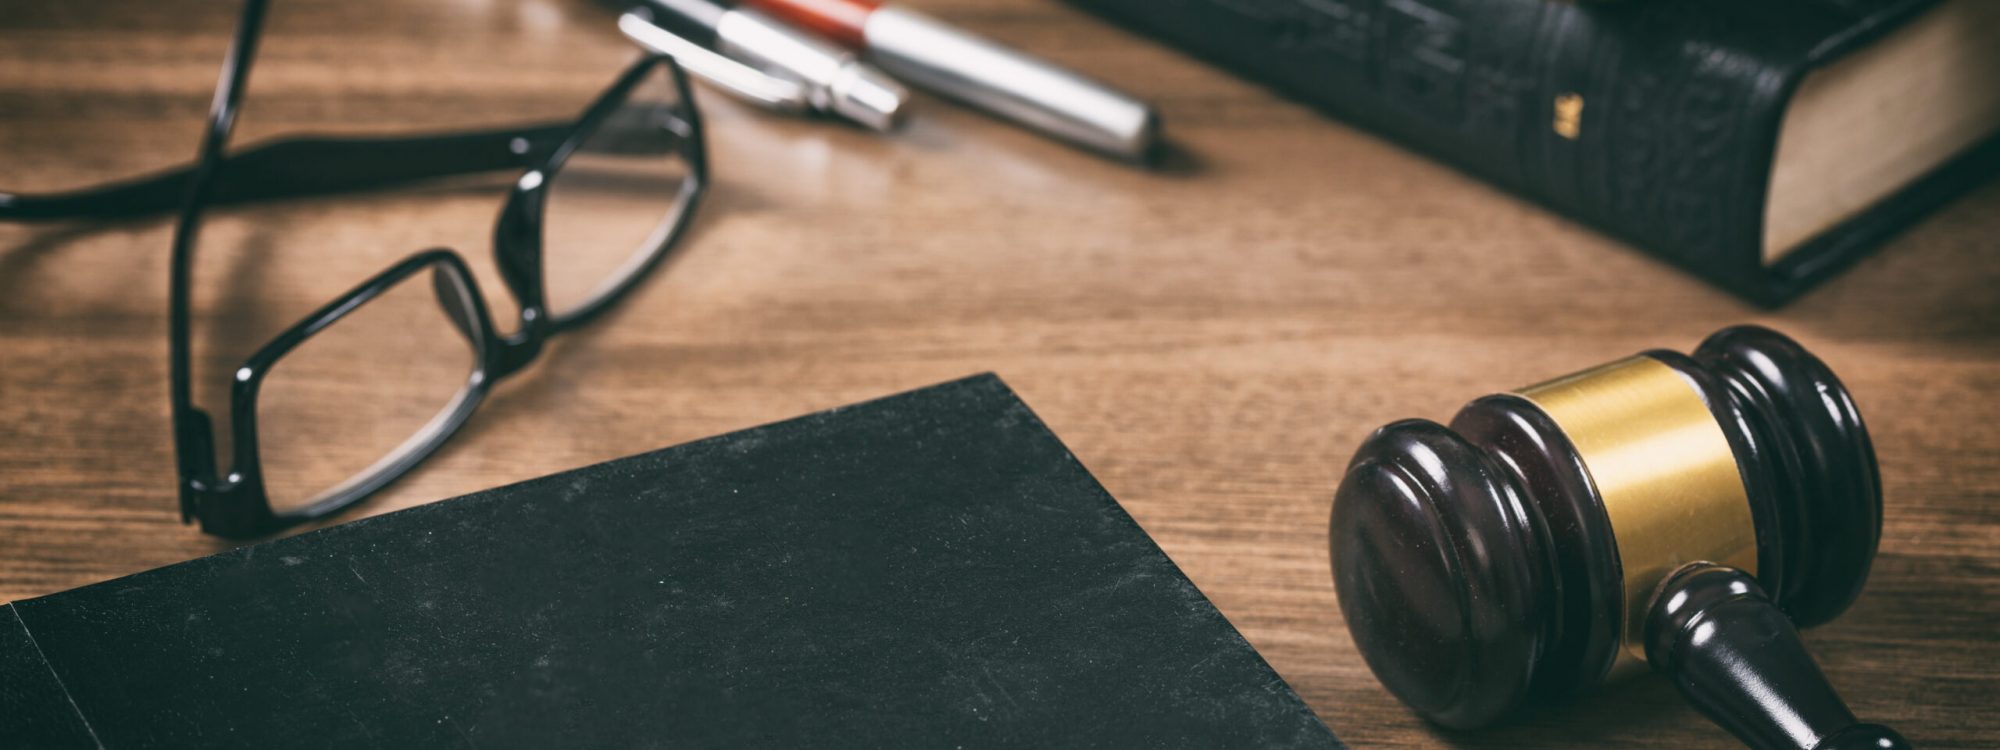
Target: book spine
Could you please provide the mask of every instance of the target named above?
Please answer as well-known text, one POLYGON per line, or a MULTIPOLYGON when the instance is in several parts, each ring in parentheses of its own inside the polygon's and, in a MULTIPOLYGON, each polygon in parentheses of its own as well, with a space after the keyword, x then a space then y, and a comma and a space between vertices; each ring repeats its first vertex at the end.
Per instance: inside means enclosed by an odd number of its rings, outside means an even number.
POLYGON ((1764 269, 1760 245, 1764 196, 1784 102, 1827 41, 1860 22, 1922 5, 1921 0, 1838 2, 1827 0, 1676 0, 1669 2, 1579 4, 1536 0, 1071 0, 1086 7, 1603 230, 1753 300, 1774 305, 1793 289, 1764 269))

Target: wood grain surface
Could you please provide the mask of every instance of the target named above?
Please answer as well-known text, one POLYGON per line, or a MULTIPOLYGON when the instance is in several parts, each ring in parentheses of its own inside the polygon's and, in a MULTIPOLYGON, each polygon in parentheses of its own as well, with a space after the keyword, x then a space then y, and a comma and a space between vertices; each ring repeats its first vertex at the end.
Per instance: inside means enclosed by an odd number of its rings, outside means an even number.
MULTIPOLYGON (((1762 312, 1589 230, 1061 5, 1037 0, 911 0, 936 15, 1133 90, 1157 102, 1184 159, 1160 173, 1110 163, 927 97, 908 132, 893 136, 766 115, 704 89, 716 182, 685 250, 614 313, 566 339, 500 389, 437 457, 350 516, 376 514, 990 369, 1004 376, 1340 736, 1357 746, 1732 746, 1656 677, 1637 680, 1519 725, 1479 734, 1443 732, 1415 720, 1376 683, 1354 651, 1332 597, 1324 530, 1333 485, 1353 446, 1374 427, 1400 417, 1445 418, 1468 399, 1654 347, 1689 348, 1711 330, 1741 321, 1774 325, 1816 349, 1850 385, 1872 425, 1888 496, 1882 553, 1867 591, 1848 615, 1806 635, 1826 672, 1860 716, 1895 725, 1922 747, 1989 746, 2000 728, 2000 276, 2000 183, 1958 200, 1839 279, 1780 312, 1762 312)), ((167 219, 108 225, 0 226, 0 600, 41 595, 215 552, 227 546, 177 522, 166 411, 167 219)), ((275 7, 237 142, 300 131, 375 132, 546 119, 575 113, 632 57, 605 8, 580 0, 284 0, 275 7)), ((132 174, 189 158, 234 18, 234 3, 0 0, 0 188, 43 191, 132 174)), ((502 318, 511 314, 489 256, 492 221, 508 177, 227 211, 203 242, 197 270, 198 398, 213 408, 226 372, 265 337, 394 260, 424 247, 453 246, 473 261, 502 318)))

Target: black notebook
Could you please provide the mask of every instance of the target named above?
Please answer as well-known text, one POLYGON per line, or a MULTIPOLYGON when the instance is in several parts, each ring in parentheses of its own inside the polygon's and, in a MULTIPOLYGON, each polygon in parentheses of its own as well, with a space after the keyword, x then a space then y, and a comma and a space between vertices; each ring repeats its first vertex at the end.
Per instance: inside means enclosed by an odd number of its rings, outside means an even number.
POLYGON ((1632 2, 1562 2, 1554 0, 1070 0, 1578 219, 1761 304, 1779 305, 1840 270, 1940 205, 2000 172, 2000 3, 1993 0, 1636 0, 1632 2))
POLYGON ((1340 743, 1036 417, 994 376, 981 376, 283 539, 12 605, 0 612, 0 747, 1073 747, 1328 748, 1340 743))

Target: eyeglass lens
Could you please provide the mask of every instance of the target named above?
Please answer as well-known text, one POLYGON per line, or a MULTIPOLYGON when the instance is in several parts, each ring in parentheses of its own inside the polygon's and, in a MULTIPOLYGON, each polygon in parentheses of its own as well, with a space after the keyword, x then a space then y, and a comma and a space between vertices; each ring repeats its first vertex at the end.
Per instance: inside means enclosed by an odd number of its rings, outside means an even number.
POLYGON ((403 458, 427 447, 473 393, 479 351, 455 325, 428 272, 409 276, 310 337, 277 361, 264 378, 256 404, 259 464, 273 512, 297 512, 383 473, 403 458))
POLYGON ((632 91, 619 108, 593 131, 557 170, 549 185, 544 217, 543 262, 550 312, 558 318, 590 304, 644 268, 664 247, 669 235, 686 210, 693 187, 689 162, 681 156, 691 135, 672 76, 665 65, 657 66, 632 91))

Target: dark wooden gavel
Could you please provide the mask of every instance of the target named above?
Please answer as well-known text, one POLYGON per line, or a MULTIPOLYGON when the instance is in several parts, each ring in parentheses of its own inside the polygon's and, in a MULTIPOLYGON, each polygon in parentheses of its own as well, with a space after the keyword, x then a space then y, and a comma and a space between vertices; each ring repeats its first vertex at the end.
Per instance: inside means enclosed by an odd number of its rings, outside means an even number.
POLYGON ((1561 704, 1605 682, 1651 667, 1672 679, 1692 705, 1755 748, 1903 748, 1908 742, 1888 727, 1857 722, 1804 649, 1795 628, 1828 622, 1857 598, 1870 568, 1881 529, 1881 494, 1873 448, 1851 396, 1825 364, 1790 339, 1764 328, 1736 327, 1713 334, 1690 355, 1655 350, 1523 389, 1474 400, 1446 426, 1424 420, 1398 421, 1370 435, 1353 457, 1333 505, 1330 541, 1338 600, 1357 647, 1381 682, 1416 713, 1443 726, 1473 728, 1500 723, 1534 708, 1561 704))

